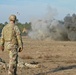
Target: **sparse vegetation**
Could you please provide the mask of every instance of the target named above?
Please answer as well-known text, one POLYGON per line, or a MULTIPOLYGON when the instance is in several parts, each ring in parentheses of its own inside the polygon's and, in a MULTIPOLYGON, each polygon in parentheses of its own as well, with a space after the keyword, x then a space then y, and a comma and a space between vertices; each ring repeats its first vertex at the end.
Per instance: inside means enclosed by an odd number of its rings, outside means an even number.
MULTIPOLYGON (((28 24, 27 22, 24 24, 21 23, 17 21, 17 23, 16 23, 20 30, 22 34, 23 35, 24 35, 24 33, 22 33, 23 29, 26 28, 28 30, 32 29, 31 28, 31 23, 29 22, 28 24)), ((3 23, 5 24, 1 23, 0 24, 0 34, 1 36, 1 32, 3 28, 7 23, 8 25, 8 22, 3 23)), ((26 32, 25 34, 26 35, 26 32)))
MULTIPOLYGON (((20 53, 19 54, 19 58, 20 56, 25 63, 30 63, 34 61, 35 62, 39 62, 38 64, 42 66, 38 68, 26 68, 28 67, 24 68, 18 68, 18 74, 21 75, 26 75, 24 74, 28 75, 32 75, 30 74, 35 75, 42 75, 40 74, 45 75, 45 74, 48 75, 68 75, 67 73, 69 73, 69 75, 75 75, 76 75, 76 68, 75 70, 76 66, 76 42, 64 41, 53 41, 47 40, 49 41, 44 40, 38 41, 40 40, 33 40, 27 37, 23 36, 24 50, 20 53), (62 69, 61 71, 59 70, 62 69), (53 72, 56 71, 58 72, 53 72)), ((0 57, 6 61, 7 63, 8 61, 8 52, 4 51, 5 52, 0 52, 0 57)), ((0 71, 0 75, 7 75, 7 71, 4 71, 2 68, 0 71)))

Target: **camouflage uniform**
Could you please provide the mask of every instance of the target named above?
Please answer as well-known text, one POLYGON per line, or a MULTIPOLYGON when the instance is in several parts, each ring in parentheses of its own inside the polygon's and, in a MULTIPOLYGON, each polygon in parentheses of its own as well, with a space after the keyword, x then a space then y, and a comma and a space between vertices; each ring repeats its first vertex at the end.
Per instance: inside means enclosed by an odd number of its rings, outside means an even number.
POLYGON ((8 75, 16 75, 17 67, 17 60, 18 54, 18 50, 23 48, 22 37, 21 39, 20 31, 17 25, 13 24, 9 24, 11 23, 8 24, 3 28, 2 33, 0 45, 4 46, 4 50, 10 51, 9 52, 9 62, 8 75))

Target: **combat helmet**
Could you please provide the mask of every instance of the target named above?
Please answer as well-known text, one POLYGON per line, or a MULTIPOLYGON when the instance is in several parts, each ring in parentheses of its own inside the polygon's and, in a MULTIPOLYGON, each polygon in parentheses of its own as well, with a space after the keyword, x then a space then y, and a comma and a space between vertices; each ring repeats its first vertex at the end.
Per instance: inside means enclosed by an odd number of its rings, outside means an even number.
POLYGON ((16 21, 17 17, 16 19, 16 15, 11 15, 9 18, 10 21, 16 21))

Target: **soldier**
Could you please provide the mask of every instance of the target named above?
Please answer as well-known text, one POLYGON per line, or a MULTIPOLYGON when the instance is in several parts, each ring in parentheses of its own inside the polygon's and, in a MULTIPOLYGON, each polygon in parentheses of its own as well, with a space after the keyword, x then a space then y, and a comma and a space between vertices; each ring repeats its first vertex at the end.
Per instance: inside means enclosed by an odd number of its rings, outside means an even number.
POLYGON ((15 25, 16 20, 16 16, 15 15, 11 15, 9 18, 10 22, 6 25, 5 26, 2 31, 1 37, 0 48, 3 52, 5 50, 9 51, 9 62, 8 75, 17 75, 17 72, 16 74, 17 70, 17 62, 18 52, 21 52, 23 49, 23 45, 21 36, 20 31, 17 25, 15 25))

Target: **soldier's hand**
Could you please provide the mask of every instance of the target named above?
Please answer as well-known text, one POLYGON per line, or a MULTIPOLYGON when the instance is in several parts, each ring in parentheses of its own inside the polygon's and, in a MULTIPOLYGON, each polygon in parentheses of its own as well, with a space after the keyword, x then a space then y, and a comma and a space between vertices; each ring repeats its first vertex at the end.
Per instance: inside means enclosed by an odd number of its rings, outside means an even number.
POLYGON ((21 46, 19 49, 19 52, 23 51, 22 50, 21 46))
POLYGON ((0 46, 0 50, 4 51, 4 47, 2 46, 0 46))

